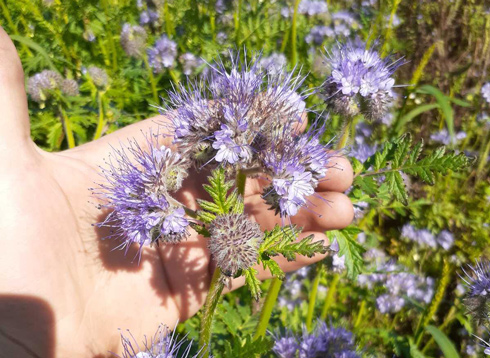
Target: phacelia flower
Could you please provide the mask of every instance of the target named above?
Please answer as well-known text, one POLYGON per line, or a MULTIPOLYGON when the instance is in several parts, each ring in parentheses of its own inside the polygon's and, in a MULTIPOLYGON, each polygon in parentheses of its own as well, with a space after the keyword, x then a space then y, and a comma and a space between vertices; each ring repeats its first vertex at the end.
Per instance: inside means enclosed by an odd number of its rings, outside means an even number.
POLYGON ((283 217, 296 215, 300 208, 307 205, 307 197, 315 194, 315 189, 320 181, 324 178, 329 167, 333 166, 331 161, 335 154, 327 150, 327 146, 321 144, 319 135, 321 131, 312 126, 308 132, 300 135, 295 135, 293 130, 287 129, 276 138, 268 151, 264 154, 263 165, 265 171, 272 179, 271 185, 263 190, 262 196, 274 211, 283 217))
POLYGON ((140 17, 140 21, 139 21, 141 26, 149 25, 153 25, 158 22, 159 18, 159 16, 158 12, 151 10, 146 10, 142 12, 141 11, 140 17))
POLYGON ((425 229, 417 229, 410 224, 405 224, 402 228, 401 237, 405 238, 415 242, 422 246, 428 246, 432 248, 437 248, 437 242, 435 237, 429 230, 425 229))
POLYGON ((148 60, 150 65, 156 73, 161 73, 166 68, 173 67, 177 54, 177 44, 173 41, 169 39, 166 35, 162 35, 156 42, 154 46, 147 51, 148 55, 148 60))
POLYGON ((33 100, 37 102, 42 102, 47 100, 50 96, 52 90, 59 88, 64 78, 58 73, 54 71, 49 70, 45 70, 41 72, 36 74, 28 79, 27 91, 33 100))
POLYGON ((87 69, 87 72, 95 85, 100 88, 104 88, 107 86, 109 79, 107 72, 103 69, 95 66, 92 66, 87 69))
POLYGON ((490 103, 490 82, 488 82, 484 84, 481 89, 481 93, 482 97, 486 100, 487 103, 490 103))
POLYGON ((327 3, 322 1, 314 0, 302 0, 299 5, 298 8, 298 13, 303 14, 305 14, 309 16, 313 16, 321 14, 328 12, 328 10, 327 3))
POLYGON ((447 230, 443 230, 437 235, 436 240, 439 245, 446 251, 450 249, 453 245, 455 240, 453 234, 447 230))
POLYGON ((195 72, 196 68, 200 66, 202 64, 202 60, 195 56, 194 54, 190 53, 185 53, 179 57, 179 60, 182 65, 183 71, 184 74, 188 76, 193 74, 195 72))
POLYGON ((308 333, 304 328, 301 335, 296 335, 289 330, 282 337, 279 332, 274 335, 274 339, 275 343, 272 351, 280 358, 321 358, 326 357, 339 358, 344 357, 361 358, 356 352, 354 335, 350 332, 343 328, 337 328, 329 326, 324 322, 318 321, 316 328, 312 333, 308 333))
POLYGON ((277 75, 281 73, 284 69, 287 63, 287 61, 285 55, 281 53, 274 53, 270 55, 271 56, 261 58, 260 61, 260 66, 261 66, 271 75, 277 75))
POLYGON ((170 100, 168 106, 163 110, 172 123, 170 130, 174 132, 174 142, 179 146, 179 150, 189 157, 196 168, 200 169, 204 165, 224 165, 231 164, 236 168, 260 166, 261 153, 267 149, 274 133, 290 121, 301 122, 305 104, 304 100, 306 96, 295 93, 304 79, 282 71, 278 76, 269 75, 260 67, 257 59, 251 63, 242 63, 238 56, 232 56, 232 71, 227 71, 222 61, 213 65, 209 77, 198 82, 189 82, 188 88, 181 86, 169 93, 170 100))
POLYGON ((146 45, 147 34, 144 28, 140 26, 136 26, 125 23, 123 26, 120 36, 121 45, 128 56, 138 58, 140 58, 143 54, 144 49, 146 45))
POLYGON ((175 330, 171 331, 167 326, 162 324, 158 329, 154 336, 149 340, 145 336, 145 341, 141 344, 138 343, 128 330, 128 337, 121 333, 121 340, 123 348, 123 352, 122 356, 114 355, 120 358, 174 358, 178 357, 183 358, 200 358, 205 354, 206 350, 202 349, 196 354, 191 356, 190 353, 193 341, 187 341, 185 337, 179 339, 175 330))
POLYGON ((123 149, 116 150, 111 154, 106 168, 102 168, 102 173, 106 180, 97 189, 93 189, 93 193, 102 202, 101 207, 112 210, 103 222, 95 224, 99 227, 108 227, 114 229, 110 236, 122 241, 120 247, 127 250, 131 244, 136 243, 140 245, 139 254, 143 245, 149 245, 156 242, 169 243, 178 243, 188 236, 188 221, 184 216, 185 212, 181 204, 172 198, 170 194, 178 190, 181 186, 187 172, 187 166, 180 156, 164 146, 158 146, 155 139, 147 139, 145 144, 149 149, 144 149, 136 142, 130 142, 127 150, 123 149))
POLYGON ((226 276, 234 277, 242 270, 248 269, 256 263, 258 254, 258 249, 263 239, 263 234, 258 224, 250 221, 245 214, 228 214, 217 216, 210 225, 209 229, 210 237, 208 246, 218 266, 226 276))
POLYGON ((61 82, 61 86, 60 88, 62 92, 68 96, 77 96, 79 93, 79 87, 77 81, 73 79, 65 79, 61 82))
POLYGON ((464 302, 470 314, 472 315, 480 322, 488 318, 489 314, 490 292, 490 263, 487 261, 480 261, 473 266, 469 264, 467 269, 462 268, 465 275, 463 279, 467 286, 468 290, 464 302))
POLYGON ((330 66, 331 73, 322 86, 322 90, 327 105, 334 112, 349 117, 362 113, 369 119, 376 119, 382 117, 388 110, 393 97, 392 92, 395 82, 392 76, 395 71, 403 62, 399 60, 392 62, 390 57, 382 59, 375 50, 369 49, 362 43, 348 43, 327 54, 326 59, 330 66))
POLYGON ((462 140, 467 136, 466 132, 462 131, 459 132, 455 134, 454 138, 451 138, 451 137, 447 129, 443 128, 443 129, 436 133, 431 135, 430 137, 433 141, 438 142, 445 145, 449 145, 451 144, 453 145, 462 140))

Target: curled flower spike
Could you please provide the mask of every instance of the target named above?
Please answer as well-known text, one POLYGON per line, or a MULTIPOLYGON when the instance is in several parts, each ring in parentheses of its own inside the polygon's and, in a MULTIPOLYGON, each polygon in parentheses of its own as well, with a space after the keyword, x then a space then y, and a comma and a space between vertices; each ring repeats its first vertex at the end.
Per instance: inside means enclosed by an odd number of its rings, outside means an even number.
POLYGON ((196 354, 191 356, 192 341, 187 341, 185 337, 178 339, 175 329, 172 332, 167 326, 162 324, 158 329, 154 336, 149 341, 145 336, 145 341, 142 345, 138 344, 136 340, 128 330, 128 337, 121 333, 121 340, 123 348, 123 356, 115 355, 120 358, 172 358, 176 357, 187 358, 201 358, 207 350, 202 349, 196 354))
POLYGON ((378 119, 385 115, 393 98, 392 91, 395 81, 392 76, 398 67, 403 64, 402 60, 393 61, 390 57, 382 59, 375 50, 366 48, 366 45, 360 42, 352 42, 341 46, 330 53, 326 53, 326 59, 331 69, 331 74, 321 87, 327 106, 334 112, 347 117, 352 117, 360 113, 364 114, 369 119, 378 119))
POLYGON ((120 36, 121 45, 128 56, 138 58, 140 58, 143 54, 144 49, 146 45, 147 34, 144 28, 140 26, 135 25, 131 25, 128 23, 124 23, 120 36))
POLYGON ((466 266, 471 270, 468 272, 463 268, 465 275, 463 279, 468 288, 468 292, 464 300, 464 302, 470 314, 474 316, 479 322, 488 319, 489 315, 490 291, 490 263, 487 261, 481 261, 476 263, 474 266, 470 265, 466 266))
POLYGON ((222 60, 211 65, 211 76, 200 82, 190 82, 187 88, 181 86, 169 93, 170 101, 162 110, 171 122, 171 130, 174 134, 174 141, 198 169, 207 164, 222 165, 232 165, 236 169, 256 166, 261 152, 268 149, 272 133, 283 126, 291 117, 300 122, 305 108, 306 94, 297 94, 298 88, 305 79, 286 72, 283 67, 272 75, 260 66, 260 57, 256 57, 250 62, 242 61, 238 55, 231 55, 232 70, 227 71, 222 60))
POLYGON ((147 139, 146 143, 147 149, 142 148, 136 141, 130 141, 127 149, 115 149, 111 156, 106 168, 102 168, 102 173, 107 181, 92 191, 103 203, 101 207, 113 210, 102 223, 95 224, 99 227, 108 227, 114 230, 110 236, 122 240, 121 247, 127 250, 132 243, 140 244, 140 255, 142 247, 156 242, 169 243, 178 243, 188 236, 188 221, 185 217, 185 211, 181 204, 172 198, 170 194, 180 189, 183 180, 187 174, 187 166, 180 156, 164 146, 159 147, 155 139, 147 139))
POLYGON ((328 147, 320 143, 320 135, 323 129, 312 126, 309 131, 303 134, 295 133, 287 127, 283 132, 276 135, 273 146, 263 155, 263 166, 266 172, 271 178, 271 185, 263 190, 262 196, 274 211, 283 217, 296 215, 301 207, 307 206, 307 197, 314 194, 320 180, 324 178, 329 167, 330 159, 336 155, 333 151, 328 151, 328 147))
POLYGON ((236 276, 240 270, 246 270, 257 262, 258 250, 264 235, 260 229, 259 225, 249 220, 245 214, 228 214, 218 216, 211 224, 209 229, 210 237, 208 246, 210 251, 224 275, 231 277, 236 276))

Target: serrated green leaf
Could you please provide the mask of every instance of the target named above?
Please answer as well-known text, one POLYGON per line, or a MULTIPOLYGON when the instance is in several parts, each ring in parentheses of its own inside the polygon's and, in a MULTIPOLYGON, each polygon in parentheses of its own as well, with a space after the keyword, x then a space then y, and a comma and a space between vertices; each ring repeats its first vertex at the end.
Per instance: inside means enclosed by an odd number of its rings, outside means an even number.
POLYGON ((218 214, 216 215, 222 214, 222 208, 216 204, 205 200, 197 199, 197 201, 200 207, 205 210, 213 213, 218 214))
POLYGON ((355 158, 350 158, 353 169, 354 175, 356 175, 362 172, 364 168, 363 164, 357 159, 355 158))
POLYGON ((374 196, 377 193, 378 189, 378 184, 373 176, 369 176, 365 177, 357 176, 354 180, 353 184, 355 187, 359 187, 364 193, 370 196, 374 196))
POLYGON ((289 242, 291 243, 284 242, 278 245, 273 246, 268 250, 264 253, 270 256, 282 255, 289 261, 293 261, 296 259, 296 255, 301 255, 306 256, 312 258, 315 254, 319 253, 323 254, 327 251, 327 247, 325 247, 323 241, 317 241, 313 242, 314 238, 314 234, 304 238, 298 242, 289 242))
POLYGON ((365 250, 356 240, 357 235, 363 231, 358 228, 352 226, 341 230, 337 230, 327 231, 326 233, 331 243, 336 239, 339 245, 338 257, 345 257, 345 263, 348 277, 351 279, 355 279, 360 272, 361 274, 364 264, 362 256, 365 250))
POLYGON ((279 265, 279 264, 269 257, 265 255, 259 259, 259 262, 263 264, 264 269, 268 269, 271 273, 273 277, 276 277, 282 280, 284 279, 285 275, 285 274, 279 265))
POLYGON ((417 143, 411 151, 407 161, 407 164, 415 164, 415 163, 418 159, 422 151, 423 145, 423 140, 422 140, 418 143, 417 143))
POLYGON ((386 183, 388 184, 390 192, 394 195, 396 199, 400 201, 406 205, 408 201, 408 197, 403 179, 399 171, 396 171, 386 173, 386 183))
POLYGON ((283 227, 276 225, 272 230, 264 232, 264 239, 259 249, 259 252, 262 253, 270 249, 275 246, 295 241, 297 235, 301 230, 297 229, 293 226, 289 226, 283 227))
POLYGON ((246 285, 247 285, 250 291, 253 298, 258 301, 260 297, 261 293, 260 283, 261 285, 261 283, 256 276, 258 271, 253 268, 248 268, 248 269, 244 271, 246 285))
POLYGON ((393 157, 392 166, 396 168, 402 165, 403 164, 412 144, 412 139, 411 137, 408 133, 398 139, 396 143, 396 147, 395 148, 393 157))
POLYGON ((216 217, 217 216, 213 214, 205 211, 199 210, 197 213, 197 219, 203 222, 204 223, 211 223, 216 217))
POLYGON ((430 333, 439 346, 444 355, 445 358, 461 358, 457 351, 454 345, 448 337, 441 331, 436 327, 431 325, 425 327, 426 331, 430 333))

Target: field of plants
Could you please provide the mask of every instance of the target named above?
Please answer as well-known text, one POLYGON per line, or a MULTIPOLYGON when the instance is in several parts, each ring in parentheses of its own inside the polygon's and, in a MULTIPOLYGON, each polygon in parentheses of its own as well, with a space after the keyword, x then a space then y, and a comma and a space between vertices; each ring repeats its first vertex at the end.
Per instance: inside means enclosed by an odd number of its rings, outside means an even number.
MULTIPOLYGON (((173 142, 192 163, 192 170, 203 171, 209 180, 197 209, 177 205, 165 195, 165 205, 176 209, 148 231, 146 240, 129 232, 142 221, 126 219, 141 194, 133 194, 130 205, 122 192, 136 186, 127 168, 149 171, 162 160, 167 161, 165 189, 178 191, 183 175, 168 152, 149 160, 144 147, 132 146, 128 153, 137 156, 138 167, 128 164, 132 159, 116 151, 115 161, 99 160, 108 181, 96 194, 103 195, 123 244, 111 241, 111 247, 151 244, 164 252, 166 247, 185 239, 189 230, 210 239, 208 247, 217 264, 204 307, 175 328, 157 327, 145 337, 124 332, 113 356, 141 358, 162 357, 278 357, 282 358, 421 357, 457 358, 490 356, 490 159, 490 4, 485 0, 202 0, 0 0, 0 22, 17 48, 24 69, 32 140, 48 153, 69 150, 156 115, 167 115, 170 125, 155 120, 147 145, 154 150, 152 136, 171 127, 173 142), (325 246, 311 236, 295 241, 304 223, 292 219, 299 210, 321 218, 324 214, 306 197, 318 189, 334 158, 340 154, 350 159, 354 173, 352 186, 345 192, 354 207, 354 221, 346 228, 327 231, 325 246), (275 210, 278 225, 264 232, 244 216, 252 211, 243 199, 246 180, 266 180, 273 178, 261 194, 266 204, 275 210), (324 259, 295 271, 278 266, 274 257, 290 261, 326 254, 324 259), (220 296, 233 279, 243 279, 244 286, 220 296), (203 116, 222 118, 211 131, 202 122, 203 116), (260 282, 256 276, 260 266, 274 277, 260 282), (300 124, 307 134, 283 135, 300 124), (214 103, 202 111, 201 102, 214 103), (244 238, 230 237, 237 233, 250 236, 244 238)), ((152 216, 158 204, 143 204, 152 216)))

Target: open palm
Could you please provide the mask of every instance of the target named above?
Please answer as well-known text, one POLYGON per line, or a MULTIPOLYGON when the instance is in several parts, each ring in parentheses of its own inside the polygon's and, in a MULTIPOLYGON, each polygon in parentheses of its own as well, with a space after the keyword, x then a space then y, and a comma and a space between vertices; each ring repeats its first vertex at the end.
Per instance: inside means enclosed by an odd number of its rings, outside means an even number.
MULTIPOLYGON (((111 146, 118 146, 129 138, 145 140, 141 132, 157 127, 164 117, 153 118, 127 127, 96 141, 60 153, 47 153, 36 147, 29 136, 29 122, 22 67, 14 46, 4 31, 0 29, 0 249, 0 357, 101 357, 120 350, 118 328, 128 328, 138 340, 153 332, 161 322, 171 326, 195 314, 204 303, 213 268, 205 239, 194 232, 184 243, 144 249, 140 264, 132 261, 132 251, 126 257, 122 251, 111 251, 117 244, 110 240, 101 240, 107 233, 92 226, 107 214, 97 209, 96 202, 88 189, 101 180, 97 167, 110 152, 111 146)), ((342 193, 352 184, 352 168, 346 159, 337 157, 335 168, 328 170, 327 179, 317 187, 318 194, 327 200, 310 197, 312 211, 302 210, 292 221, 305 229, 303 235, 315 234, 316 240, 326 240, 325 230, 344 228, 352 221, 353 209, 348 198, 342 193)), ((261 181, 248 180, 245 198, 246 212, 265 229, 270 229, 281 220, 260 199, 261 181)), ((189 208, 196 208, 196 197, 204 195, 200 189, 205 175, 190 175, 179 194, 179 199, 189 208)), ((292 271, 321 259, 321 254, 311 259, 301 257, 295 262, 277 259, 285 271, 292 271)), ((259 269, 261 279, 269 277, 268 272, 259 269)), ((244 283, 237 278, 233 284, 236 288, 244 283)))

